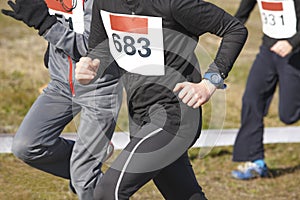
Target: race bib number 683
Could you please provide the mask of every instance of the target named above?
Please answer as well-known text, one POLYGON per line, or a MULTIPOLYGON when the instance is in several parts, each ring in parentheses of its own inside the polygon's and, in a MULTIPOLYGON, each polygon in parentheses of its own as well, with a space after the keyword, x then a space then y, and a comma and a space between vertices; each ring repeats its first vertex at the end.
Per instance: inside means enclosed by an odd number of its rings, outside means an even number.
POLYGON ((120 67, 129 72, 136 73, 148 76, 160 76, 165 74, 164 66, 164 52, 163 43, 162 22, 162 18, 158 17, 117 14, 101 10, 100 13, 107 33, 109 38, 109 42, 110 52, 120 67))

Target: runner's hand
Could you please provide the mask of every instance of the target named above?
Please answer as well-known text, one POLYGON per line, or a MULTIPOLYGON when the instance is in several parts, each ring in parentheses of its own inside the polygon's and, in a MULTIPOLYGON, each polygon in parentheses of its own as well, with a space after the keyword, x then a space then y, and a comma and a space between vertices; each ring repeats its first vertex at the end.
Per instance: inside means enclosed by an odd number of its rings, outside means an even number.
POLYGON ((191 107, 196 108, 197 108, 206 103, 210 98, 215 91, 217 87, 208 81, 209 80, 204 79, 199 83, 184 82, 180 83, 176 84, 176 85, 173 91, 175 92, 179 92, 178 97, 183 100, 181 101, 191 107))
POLYGON ((90 83, 96 76, 100 65, 100 60, 96 59, 92 60, 91 58, 87 57, 83 57, 78 61, 80 62, 76 63, 75 76, 76 80, 81 84, 85 85, 90 83))
POLYGON ((45 1, 43 0, 16 0, 15 3, 11 0, 7 2, 9 6, 10 6, 12 10, 6 10, 2 9, 2 13, 15 19, 18 20, 22 21, 30 27, 34 27, 35 29, 39 30, 39 34, 42 35, 54 24, 58 21, 57 20, 55 16, 50 15, 48 11, 48 7, 45 1))
POLYGON ((284 57, 290 53, 291 53, 293 48, 291 44, 286 40, 279 40, 281 41, 277 41, 270 49, 272 51, 279 55, 279 56, 284 57))

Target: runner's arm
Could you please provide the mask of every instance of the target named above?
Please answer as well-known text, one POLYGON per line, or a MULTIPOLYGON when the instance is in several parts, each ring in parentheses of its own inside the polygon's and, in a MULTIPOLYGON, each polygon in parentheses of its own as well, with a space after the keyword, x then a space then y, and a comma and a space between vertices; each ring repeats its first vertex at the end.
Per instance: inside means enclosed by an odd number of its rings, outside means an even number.
POLYGON ((203 1, 187 0, 183 1, 171 0, 171 9, 173 13, 173 16, 178 23, 179 23, 194 35, 200 36, 207 32, 214 34, 222 38, 222 41, 220 45, 216 56, 213 63, 210 66, 208 70, 210 72, 219 72, 224 80, 228 75, 247 38, 247 29, 235 18, 218 7, 210 3, 203 1))
POLYGON ((234 16, 240 21, 244 24, 245 24, 249 17, 256 4, 257 1, 255 0, 242 0, 236 13, 234 16))
POLYGON ((111 54, 110 53, 109 48, 108 37, 103 24, 102 19, 100 12, 101 8, 99 4, 99 1, 94 1, 93 7, 92 10, 92 17, 90 30, 89 43, 89 47, 88 51, 87 56, 93 60, 95 59, 99 59, 101 63, 99 68, 98 71, 98 76, 102 76, 105 70, 113 63, 115 64, 115 62, 111 54))
POLYGON ((61 22, 57 21, 43 36, 47 41, 56 46, 56 48, 63 50, 64 52, 72 58, 77 61, 81 58, 79 57, 85 56, 88 50, 88 38, 90 31, 90 26, 92 14, 92 7, 93 1, 86 1, 84 5, 85 6, 84 17, 84 31, 81 35, 81 33, 77 33, 70 28, 65 26, 61 22))

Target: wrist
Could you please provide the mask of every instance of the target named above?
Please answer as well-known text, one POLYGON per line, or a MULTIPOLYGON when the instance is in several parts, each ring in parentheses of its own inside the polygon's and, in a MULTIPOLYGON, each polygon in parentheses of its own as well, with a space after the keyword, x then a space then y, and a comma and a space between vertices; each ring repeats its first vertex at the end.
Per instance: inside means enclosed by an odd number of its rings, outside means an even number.
POLYGON ((218 88, 208 80, 204 79, 200 82, 202 82, 206 85, 205 86, 208 90, 210 94, 211 94, 215 93, 213 92, 218 88))
POLYGON ((43 35, 47 31, 57 22, 57 18, 56 17, 52 15, 48 15, 43 22, 39 28, 38 27, 39 33, 38 31, 39 35, 43 35))
POLYGON ((203 77, 203 79, 208 81, 209 83, 213 85, 218 89, 224 89, 226 88, 226 84, 224 84, 224 81, 220 74, 215 72, 206 72, 203 77))

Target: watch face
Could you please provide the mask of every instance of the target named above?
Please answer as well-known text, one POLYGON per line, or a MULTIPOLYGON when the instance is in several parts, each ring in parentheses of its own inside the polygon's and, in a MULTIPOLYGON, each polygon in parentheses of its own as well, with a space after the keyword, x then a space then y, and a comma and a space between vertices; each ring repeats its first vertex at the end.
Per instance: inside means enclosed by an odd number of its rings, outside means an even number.
POLYGON ((221 77, 217 74, 213 74, 212 73, 211 78, 212 83, 219 84, 221 81, 221 77))

